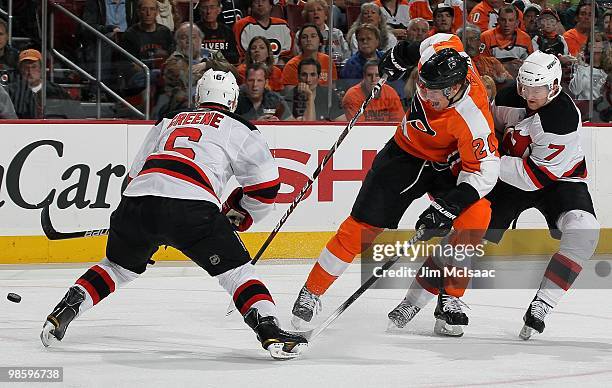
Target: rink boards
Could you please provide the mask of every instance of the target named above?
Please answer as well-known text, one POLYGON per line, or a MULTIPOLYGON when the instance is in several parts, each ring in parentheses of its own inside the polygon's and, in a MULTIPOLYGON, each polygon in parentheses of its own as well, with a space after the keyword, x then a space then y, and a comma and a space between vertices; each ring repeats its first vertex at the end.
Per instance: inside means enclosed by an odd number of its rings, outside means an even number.
MULTIPOLYGON (((77 262, 97 260, 104 255, 105 237, 50 242, 44 237, 40 224, 40 209, 49 203, 54 227, 63 232, 107 227, 110 213, 118 203, 121 189, 131 162, 150 126, 141 122, 100 121, 91 123, 80 121, 4 121, 0 125, 4 140, 0 143, 0 263, 77 262)), ((334 155, 333 159, 315 182, 311 190, 290 217, 264 256, 277 258, 316 257, 325 243, 348 214, 363 179, 376 154, 394 133, 395 125, 360 125, 354 128, 334 155)), ((259 126, 279 164, 282 187, 274 209, 267 219, 241 235, 252 254, 258 249, 344 128, 342 124, 296 123, 259 126)), ((610 229, 612 222, 612 180, 608 171, 612 165, 612 132, 610 127, 587 126, 582 131, 583 147, 587 157, 589 185, 603 230, 597 253, 612 253, 610 229)), ((549 254, 557 244, 548 235, 543 217, 535 211, 530 211, 521 216, 512 242, 495 248, 491 254, 531 254, 549 254)), ((427 199, 419 199, 404 216, 399 226, 411 230, 418 215, 428 204, 427 199)), ((169 248, 159 250, 155 258, 163 260, 184 260, 181 254, 169 248)), ((230 185, 225 195, 234 188, 230 185)))

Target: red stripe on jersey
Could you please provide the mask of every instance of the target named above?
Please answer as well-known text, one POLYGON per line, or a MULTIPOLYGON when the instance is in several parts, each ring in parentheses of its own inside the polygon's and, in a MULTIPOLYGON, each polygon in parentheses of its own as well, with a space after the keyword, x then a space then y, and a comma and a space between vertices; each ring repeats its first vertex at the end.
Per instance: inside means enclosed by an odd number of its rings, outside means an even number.
POLYGON ((90 268, 101 276, 101 277, 108 286, 109 289, 111 293, 115 291, 115 283, 106 270, 97 265, 94 265, 94 266, 90 268))
POLYGON ((266 198, 254 195, 248 193, 244 193, 247 195, 251 198, 255 199, 263 203, 270 204, 276 203, 275 202, 275 197, 274 199, 270 198, 266 198))
POLYGON ((246 301, 240 310, 240 313, 243 315, 248 311, 253 304, 259 301, 266 300, 274 304, 274 302, 272 298, 269 294, 257 294, 246 301))
POLYGON ((580 265, 571 259, 565 256, 558 252, 553 255, 553 259, 555 259, 568 268, 572 271, 578 274, 579 273, 581 272, 582 268, 580 265))
POLYGON ((272 187, 280 183, 280 182, 279 178, 276 179, 271 181, 260 183, 253 185, 243 187, 244 192, 247 193, 247 192, 272 187))
POLYGON ((147 158, 147 160, 171 160, 183 163, 193 168, 203 179, 211 188, 213 187, 208 178, 202 169, 195 163, 190 160, 184 158, 168 155, 163 154, 161 155, 152 155, 147 158))
POLYGON ((91 283, 89 281, 80 278, 74 283, 80 285, 85 288, 88 294, 89 294, 93 301, 93 305, 95 305, 100 301, 100 297, 98 293, 91 283))
POLYGON ((523 159, 523 165, 526 172, 531 180, 535 185, 538 188, 542 188, 543 186, 538 180, 533 172, 529 166, 527 162, 527 159, 523 159))
MULTIPOLYGON (((583 159, 574 166, 572 168, 562 175, 564 177, 572 177, 574 173, 576 170, 577 169, 582 166, 583 163, 585 163, 584 159, 583 159)), ((586 178, 587 174, 587 169, 585 165, 584 171, 581 175, 577 176, 581 178, 586 178)))
POLYGON ((546 168, 547 167, 542 166, 538 166, 539 169, 546 174, 549 178, 550 179, 554 181, 558 180, 559 179, 546 168))
POLYGON ((167 175, 186 181, 190 183, 198 186, 204 189, 215 197, 215 199, 219 200, 213 190, 201 183, 183 174, 173 171, 161 168, 152 168, 145 170, 141 171, 138 175, 143 175, 151 173, 159 173, 167 175))

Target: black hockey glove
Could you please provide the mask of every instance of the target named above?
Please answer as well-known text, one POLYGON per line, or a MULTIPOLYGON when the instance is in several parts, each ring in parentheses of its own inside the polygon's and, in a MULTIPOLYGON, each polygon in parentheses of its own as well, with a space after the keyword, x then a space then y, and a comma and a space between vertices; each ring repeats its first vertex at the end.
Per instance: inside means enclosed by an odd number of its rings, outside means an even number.
POLYGON ((388 81, 394 81, 399 79, 411 68, 417 64, 420 56, 419 51, 419 44, 406 41, 402 41, 395 46, 387 51, 379 63, 379 73, 382 77, 386 73, 388 81))
POLYGON ((416 225, 417 231, 423 227, 424 231, 420 239, 422 241, 427 241, 434 237, 444 237, 450 232, 455 218, 459 215, 460 211, 459 206, 446 203, 443 199, 438 198, 420 215, 416 225))

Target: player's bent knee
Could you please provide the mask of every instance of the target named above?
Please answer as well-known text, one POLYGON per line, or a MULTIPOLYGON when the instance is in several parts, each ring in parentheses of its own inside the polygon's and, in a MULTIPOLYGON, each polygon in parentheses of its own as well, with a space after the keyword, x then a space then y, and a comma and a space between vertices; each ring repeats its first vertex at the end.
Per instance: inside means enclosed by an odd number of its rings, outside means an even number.
POLYGON ((139 275, 138 273, 134 272, 107 258, 104 258, 99 264, 107 267, 112 270, 114 275, 122 279, 122 281, 127 282, 131 281, 137 278, 139 275))
POLYGON ((588 260, 594 253, 598 243, 600 231, 600 224, 593 214, 582 210, 572 210, 560 216, 557 225, 562 234, 559 251, 567 256, 579 261, 588 260))

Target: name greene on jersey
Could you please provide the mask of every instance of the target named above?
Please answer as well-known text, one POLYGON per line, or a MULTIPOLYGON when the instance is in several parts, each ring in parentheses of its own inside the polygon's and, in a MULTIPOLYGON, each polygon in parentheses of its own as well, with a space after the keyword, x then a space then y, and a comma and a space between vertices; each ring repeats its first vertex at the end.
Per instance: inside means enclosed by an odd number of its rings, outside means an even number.
POLYGON ((169 127, 173 127, 181 125, 185 125, 189 124, 194 125, 209 125, 215 128, 219 128, 220 121, 226 117, 222 114, 217 112, 210 112, 200 113, 192 112, 190 113, 180 113, 170 122, 169 127))

